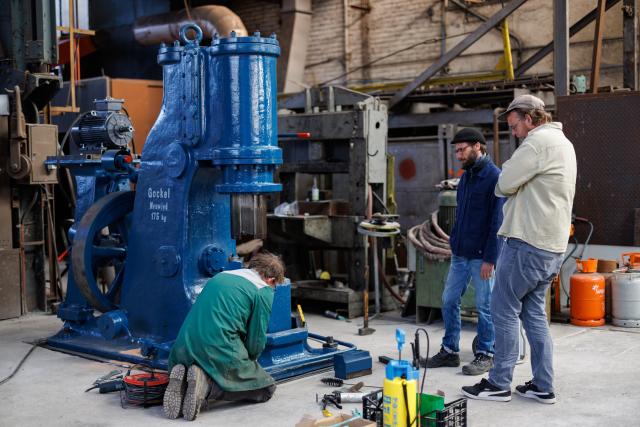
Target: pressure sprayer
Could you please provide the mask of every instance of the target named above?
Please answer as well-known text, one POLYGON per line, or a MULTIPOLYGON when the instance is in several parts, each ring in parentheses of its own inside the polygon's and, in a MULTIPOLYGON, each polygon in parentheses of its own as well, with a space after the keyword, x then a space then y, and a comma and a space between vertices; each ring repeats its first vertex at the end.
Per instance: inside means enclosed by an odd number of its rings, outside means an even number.
POLYGON ((399 359, 390 361, 386 367, 383 389, 383 427, 410 427, 417 425, 416 408, 416 398, 419 375, 419 371, 415 369, 410 362, 401 358, 402 348, 405 342, 405 335, 404 331, 400 329, 396 329, 396 336, 397 346, 399 353, 399 359))

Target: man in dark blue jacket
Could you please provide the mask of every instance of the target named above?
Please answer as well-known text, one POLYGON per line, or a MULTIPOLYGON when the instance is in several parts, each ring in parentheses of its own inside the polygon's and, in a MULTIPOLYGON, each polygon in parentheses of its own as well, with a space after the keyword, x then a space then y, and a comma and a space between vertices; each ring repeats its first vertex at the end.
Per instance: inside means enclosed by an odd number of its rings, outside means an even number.
POLYGON ((445 331, 440 352, 428 360, 427 366, 431 368, 442 367, 456 367, 460 365, 459 344, 461 326, 460 311, 461 298, 471 281, 475 289, 476 305, 478 316, 478 343, 475 358, 470 364, 463 366, 462 372, 467 375, 479 375, 488 371, 493 365, 494 342, 495 334, 490 311, 491 295, 494 282, 494 271, 498 250, 497 232, 501 224, 503 200, 495 196, 494 191, 500 172, 486 152, 486 141, 479 131, 467 128, 459 131, 451 142, 454 144, 456 157, 461 163, 464 171, 458 186, 456 216, 450 239, 452 255, 450 268, 442 297, 443 305, 442 309, 445 331))

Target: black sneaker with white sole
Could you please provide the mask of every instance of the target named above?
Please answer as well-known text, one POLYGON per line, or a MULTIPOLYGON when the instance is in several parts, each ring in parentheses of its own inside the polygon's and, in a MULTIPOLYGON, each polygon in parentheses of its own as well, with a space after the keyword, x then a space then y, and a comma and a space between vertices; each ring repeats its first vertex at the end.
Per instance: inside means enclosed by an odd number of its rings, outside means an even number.
POLYGON ((474 399, 481 400, 498 401, 507 402, 511 400, 511 390, 503 390, 493 385, 486 379, 482 379, 479 383, 472 386, 463 386, 462 389, 463 394, 469 398, 474 399))
POLYGON ((538 387, 531 382, 533 381, 527 381, 524 385, 520 385, 516 386, 516 393, 524 397, 534 399, 542 403, 547 404, 551 404, 556 403, 556 398, 554 392, 546 392, 540 391, 538 387))

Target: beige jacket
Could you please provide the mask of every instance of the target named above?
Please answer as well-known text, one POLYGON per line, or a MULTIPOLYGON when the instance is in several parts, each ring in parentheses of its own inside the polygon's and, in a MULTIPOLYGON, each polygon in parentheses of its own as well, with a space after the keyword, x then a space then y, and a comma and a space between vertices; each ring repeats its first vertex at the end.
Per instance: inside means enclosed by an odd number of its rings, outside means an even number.
POLYGON ((577 168, 575 152, 572 144, 562 132, 562 123, 552 122, 535 128, 529 132, 522 144, 504 164, 494 193, 500 197, 508 197, 503 209, 504 219, 497 235, 520 239, 537 248, 561 254, 566 251, 570 231, 572 208, 575 191, 577 168))

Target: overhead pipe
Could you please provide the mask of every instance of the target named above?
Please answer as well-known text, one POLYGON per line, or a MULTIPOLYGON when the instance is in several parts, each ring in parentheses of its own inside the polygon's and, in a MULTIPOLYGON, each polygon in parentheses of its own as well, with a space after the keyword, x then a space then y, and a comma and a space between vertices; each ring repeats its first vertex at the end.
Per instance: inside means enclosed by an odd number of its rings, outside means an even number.
POLYGON ((187 23, 196 23, 202 30, 204 38, 212 39, 216 33, 221 37, 228 37, 232 31, 239 37, 248 36, 247 30, 239 16, 226 7, 217 5, 206 5, 189 9, 188 14, 186 9, 180 11, 143 17, 136 20, 133 29, 134 38, 140 45, 157 45, 161 43, 170 43, 179 39, 180 28, 187 23))

